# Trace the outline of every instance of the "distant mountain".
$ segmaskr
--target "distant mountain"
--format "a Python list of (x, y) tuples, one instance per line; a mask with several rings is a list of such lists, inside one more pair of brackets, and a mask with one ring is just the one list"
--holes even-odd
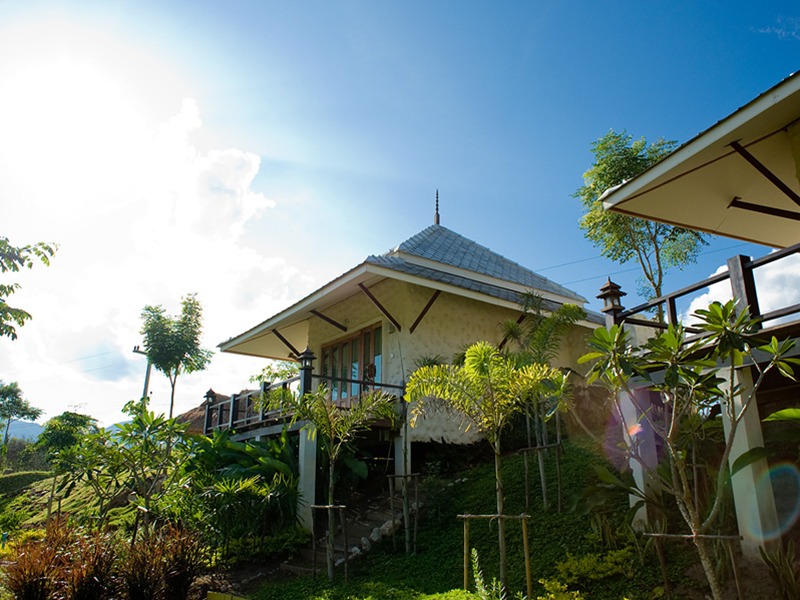
[[(15, 420), (12, 420), (9, 430), (9, 438), (14, 438), (14, 437), (22, 439), (35, 440), (44, 429), (44, 427), (32, 422)], [(0, 437), (0, 444), (2, 441), (2, 437)]]

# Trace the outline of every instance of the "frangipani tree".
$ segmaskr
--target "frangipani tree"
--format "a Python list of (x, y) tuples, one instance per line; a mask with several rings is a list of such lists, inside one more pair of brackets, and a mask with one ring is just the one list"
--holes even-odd
[[(305, 421), (309, 424), (304, 429), (307, 435), (312, 436), (316, 435), (328, 457), (328, 505), (333, 507), (336, 464), (346, 445), (354, 439), (359, 432), (369, 429), (371, 423), (377, 420), (387, 420), (394, 424), (397, 415), (394, 405), (395, 397), (380, 391), (375, 390), (352, 399), (349, 404), (333, 402), (329, 391), (324, 387), (320, 387), (317, 391), (300, 396), (288, 390), (279, 389), (272, 391), (266, 401), (270, 410), (279, 410), (287, 414), (293, 421)], [(335, 514), (333, 508), (328, 508), (327, 568), (329, 580), (334, 581), (334, 548)], [(314, 498), (305, 500), (313, 504)]]
[[(738, 428), (768, 373), (776, 369), (785, 376), (794, 378), (793, 364), (800, 364), (799, 360), (785, 357), (794, 345), (791, 341), (779, 343), (774, 336), (766, 345), (758, 341), (755, 321), (751, 320), (746, 309), (738, 311), (734, 300), (723, 305), (717, 302), (696, 313), (701, 322), (693, 325), (706, 335), (689, 339), (682, 325), (671, 325), (663, 332), (650, 339), (641, 347), (633, 347), (623, 327), (598, 328), (589, 342), (592, 352), (581, 358), (582, 362), (594, 361), (588, 382), (599, 381), (610, 390), (612, 407), (627, 434), (629, 442), (623, 452), (629, 460), (637, 462), (661, 492), (672, 497), (692, 535), (714, 599), (723, 600), (722, 590), (715, 571), (709, 539), (702, 537), (712, 532), (722, 508), (724, 483), (730, 475), (727, 466)], [(700, 501), (692, 471), (692, 456), (687, 448), (703, 431), (692, 432), (685, 424), (696, 415), (710, 415), (718, 405), (728, 423), (715, 488), (708, 503)], [(644, 449), (637, 437), (643, 425), (652, 431), (664, 454), (661, 465), (653, 465), (643, 454)], [(661, 394), (664, 413), (659, 415), (639, 401), (634, 388), (643, 384)], [(753, 369), (753, 386), (738, 385), (736, 371), (746, 363)], [(641, 416), (639, 422), (627, 422), (621, 403), (623, 397), (628, 398)], [(648, 497), (648, 490), (636, 490), (639, 497)], [(732, 470), (740, 467), (738, 459)]]
[[(497, 514), (504, 515), (504, 492), (502, 474), (501, 434), (514, 415), (522, 410), (526, 399), (543, 389), (550, 377), (555, 376), (563, 378), (563, 374), (541, 364), (521, 366), (511, 357), (503, 355), (490, 343), (480, 342), (467, 349), (463, 365), (435, 365), (422, 367), (412, 374), (407, 386), (407, 399), (412, 402), (412, 422), (422, 417), (432, 408), (442, 408), (462, 417), (469, 428), (475, 428), (491, 446), (494, 452), (496, 484)], [(503, 586), (507, 588), (508, 578), (505, 541), (505, 524), (502, 518), (498, 521), (498, 533), (501, 579)]]

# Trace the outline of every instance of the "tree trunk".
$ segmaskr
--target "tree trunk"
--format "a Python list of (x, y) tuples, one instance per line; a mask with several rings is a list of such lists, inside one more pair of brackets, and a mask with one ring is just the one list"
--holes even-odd
[(708, 582), (711, 589), (713, 600), (724, 600), (721, 587), (714, 568), (714, 562), (708, 540), (704, 538), (695, 538), (694, 542), (696, 547)]
[(497, 501), (498, 527), (499, 560), (500, 568), (500, 580), (504, 589), (508, 590), (508, 579), (506, 553), (505, 520), (503, 517), (504, 513), (504, 494), (502, 478), (502, 460), (500, 452), (500, 446), (499, 441), (494, 444), (495, 458), (496, 494)]
[[(525, 497), (525, 501), (526, 511), (530, 511), (530, 492), (529, 469), (529, 450), (524, 451), (524, 475)], [(531, 420), (529, 407), (526, 404), (526, 424), (527, 444), (527, 448), (530, 448), (532, 444), (531, 429)]]
[(335, 512), (332, 507), (334, 503), (334, 464), (331, 459), (329, 466), (329, 473), (328, 508), (327, 510), (328, 514), (327, 557), (327, 569), (329, 581), (333, 583), (335, 575), (334, 546), (335, 518)]
[(546, 511), (548, 507), (547, 490), (544, 456), (542, 448), (545, 444), (544, 438), (542, 433), (543, 423), (544, 423), (540, 416), (538, 407), (535, 407), (534, 412), (534, 420), (535, 434), (538, 449), (537, 450), (537, 456), (540, 475), (540, 480), (542, 491), (543, 506)]

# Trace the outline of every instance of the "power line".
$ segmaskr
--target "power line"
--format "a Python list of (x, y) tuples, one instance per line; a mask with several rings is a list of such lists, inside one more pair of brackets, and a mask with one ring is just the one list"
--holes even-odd
[[(602, 255), (595, 255), (597, 256), (587, 257), (564, 263), (554, 265), (546, 267), (533, 269), (536, 272), (540, 272), (550, 270), (581, 263), (596, 260), (603, 258)], [(744, 242), (731, 246), (702, 252), (697, 256), (702, 256), (721, 252), (725, 252), (748, 245)], [(575, 281), (566, 283), (576, 283)], [(618, 273), (627, 272), (625, 271), (621, 271)], [(582, 282), (586, 280), (578, 280)]]

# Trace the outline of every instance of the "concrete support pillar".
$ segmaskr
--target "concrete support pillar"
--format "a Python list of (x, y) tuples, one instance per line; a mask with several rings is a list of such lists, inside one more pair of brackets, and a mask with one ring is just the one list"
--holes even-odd
[(312, 512), (311, 505), (316, 503), (317, 455), (317, 440), (316, 431), (313, 426), (309, 425), (299, 433), (299, 490), (301, 494), (301, 501), (298, 505), (298, 515), (301, 525), (310, 531), (312, 527)]
[[(623, 437), (631, 452), (642, 460), (631, 459), (629, 463), (637, 488), (648, 495), (659, 494), (660, 490), (647, 472), (656, 470), (658, 463), (658, 459), (655, 433), (649, 423), (643, 416), (642, 411), (648, 411), (653, 419), (654, 400), (652, 391), (645, 388), (634, 389), (635, 403), (626, 392), (621, 395), (619, 404), (622, 414)], [(646, 525), (649, 521), (647, 507), (643, 505), (637, 511), (633, 520), (634, 527), (638, 530), (644, 530)], [(631, 494), (629, 501), (631, 508), (642, 499)]]
[[(779, 537), (780, 529), (767, 461), (762, 458), (739, 470), (732, 478), (732, 487), (739, 531), (743, 537), (742, 551), (745, 556), (759, 557), (759, 546), (772, 550), (775, 540)], [(749, 450), (764, 445), (762, 430), (756, 402), (752, 401), (739, 424), (729, 458), (729, 465), (733, 465), (740, 456)], [(735, 383), (747, 389), (752, 389), (753, 383), (750, 369), (736, 370)], [(724, 406), (722, 412), (726, 438), (730, 431), (731, 423)], [(747, 395), (736, 397), (734, 411), (739, 412)]]

